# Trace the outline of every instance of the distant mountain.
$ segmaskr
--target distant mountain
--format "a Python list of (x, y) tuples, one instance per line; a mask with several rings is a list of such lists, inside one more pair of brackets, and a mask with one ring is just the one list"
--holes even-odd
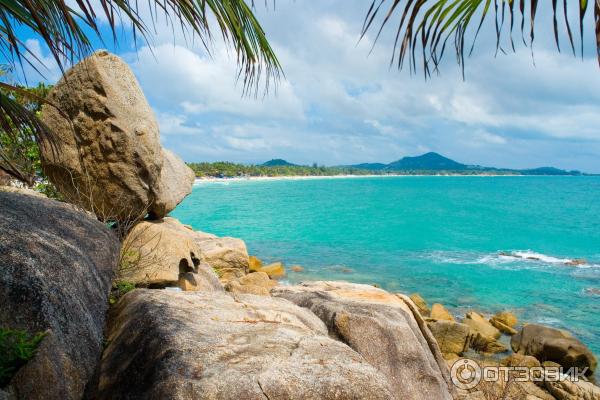
[(390, 173), (404, 171), (422, 171), (428, 173), (434, 173), (437, 171), (443, 171), (460, 173), (465, 174), (506, 174), (529, 175), (584, 175), (579, 171), (567, 171), (552, 167), (544, 167), (532, 169), (525, 169), (519, 170), (490, 167), (486, 167), (477, 165), (466, 165), (453, 160), (434, 152), (429, 152), (422, 155), (413, 157), (405, 157), (397, 161), (388, 164), (376, 163), (365, 163), (347, 166), (346, 167), (375, 171), (389, 171)]
[(281, 159), (273, 159), (271, 160), (266, 162), (261, 165), (264, 166), (271, 167), (278, 166), (297, 166), (297, 165), (290, 163), (285, 160)]
[(412, 157), (405, 157), (397, 161), (390, 163), (384, 168), (391, 171), (414, 170), (428, 170), (432, 171), (445, 170), (458, 171), (467, 169), (467, 165), (452, 160), (434, 152), (429, 152), (420, 156)]

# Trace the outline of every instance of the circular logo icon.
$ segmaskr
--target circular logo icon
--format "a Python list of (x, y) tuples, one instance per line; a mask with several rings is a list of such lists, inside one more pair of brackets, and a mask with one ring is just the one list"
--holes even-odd
[(468, 359), (460, 359), (453, 363), (450, 373), (451, 373), (451, 380), (456, 387), (467, 390), (476, 387), (479, 383), (481, 381), (482, 375), (481, 367), (475, 361)]

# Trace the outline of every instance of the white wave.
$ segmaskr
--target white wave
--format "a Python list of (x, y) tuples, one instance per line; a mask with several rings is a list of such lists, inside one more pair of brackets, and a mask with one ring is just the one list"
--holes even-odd
[(458, 264), (463, 265), (482, 264), (492, 266), (513, 265), (518, 262), (522, 267), (524, 263), (531, 263), (531, 265), (557, 265), (573, 267), (585, 269), (592, 268), (600, 268), (600, 264), (590, 263), (582, 259), (561, 258), (548, 255), (530, 250), (519, 250), (510, 252), (500, 251), (496, 253), (482, 255), (477, 253), (469, 252), (449, 252), (439, 251), (431, 253), (428, 257), (436, 262), (448, 264)]

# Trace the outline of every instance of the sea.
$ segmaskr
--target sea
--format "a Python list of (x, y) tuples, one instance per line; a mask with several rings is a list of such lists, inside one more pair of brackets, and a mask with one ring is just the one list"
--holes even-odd
[[(171, 214), (197, 230), (241, 238), (246, 242), (249, 252), (266, 262), (282, 261), (288, 268), (286, 282), (293, 283), (309, 280), (341, 280), (378, 285), (392, 292), (420, 293), (430, 304), (440, 302), (456, 316), (463, 316), (469, 309), (491, 314), (501, 310), (512, 310), (523, 322), (538, 323), (569, 330), (600, 356), (600, 177), (586, 176), (396, 176), (329, 179), (236, 180), (196, 183), (192, 193)], [(304, 272), (291, 272), (288, 266), (302, 265)]]

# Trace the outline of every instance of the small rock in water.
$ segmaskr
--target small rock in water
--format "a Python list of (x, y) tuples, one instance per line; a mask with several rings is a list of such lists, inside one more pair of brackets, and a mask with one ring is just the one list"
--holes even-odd
[(588, 262), (584, 259), (573, 259), (566, 262), (565, 261), (565, 265), (569, 266), (573, 266), (586, 265), (587, 263)]
[(303, 267), (298, 265), (293, 265), (295, 266), (291, 266), (290, 268), (292, 272), (296, 272), (297, 273), (305, 271)]

